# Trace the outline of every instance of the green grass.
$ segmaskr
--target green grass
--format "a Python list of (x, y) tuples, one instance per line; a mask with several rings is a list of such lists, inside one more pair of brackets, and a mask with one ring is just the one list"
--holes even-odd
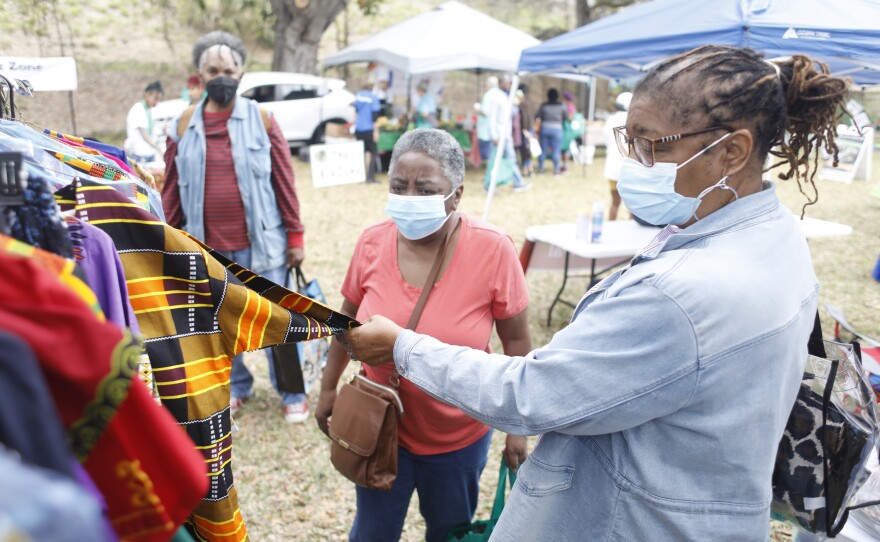
[[(311, 420), (303, 425), (288, 425), (283, 420), (278, 399), (268, 383), (266, 363), (262, 353), (248, 354), (247, 362), (257, 375), (256, 394), (236, 418), (240, 430), (235, 435), (235, 481), (243, 514), (253, 541), (345, 540), (355, 511), (354, 488), (330, 466), (328, 441)], [(820, 202), (807, 210), (807, 216), (851, 224), (855, 231), (850, 237), (810, 240), (810, 247), (821, 286), (821, 303), (832, 303), (844, 309), (852, 325), (865, 333), (880, 337), (880, 285), (869, 276), (880, 252), (880, 199), (868, 196), (875, 183), (858, 182), (847, 184), (819, 180)], [(319, 189), (312, 188), (307, 164), (295, 161), (299, 195), (306, 229), (306, 259), (304, 270), (308, 277), (318, 278), (331, 306), (338, 307), (342, 300), (338, 292), (358, 235), (364, 227), (382, 218), (387, 188), (383, 185), (357, 185)], [(557, 180), (550, 176), (532, 178), (533, 190), (513, 195), (509, 187), (499, 188), (489, 219), (509, 233), (520, 248), (528, 225), (573, 222), (577, 211), (598, 200), (608, 203), (607, 184), (602, 177), (602, 162), (598, 161), (586, 170), (579, 168)], [(530, 319), (533, 346), (544, 345), (572, 314), (570, 308), (557, 307), (551, 327), (545, 325), (546, 311), (561, 282), (560, 274), (534, 273), (527, 276), (531, 296)], [(496, 431), (488, 466), (484, 473), (478, 517), (488, 517), (503, 439)], [(481, 172), (469, 171), (460, 210), (481, 217), (485, 201)], [(423, 540), (423, 526), (413, 497), (402, 540)], [(781, 200), (792, 209), (800, 209), (803, 199), (794, 183), (782, 182), (777, 186)], [(584, 280), (570, 282), (567, 298), (577, 298), (586, 286)], [(786, 540), (786, 529), (776, 526), (775, 540)], [(826, 336), (832, 329), (825, 317)], [(880, 155), (874, 169), (880, 171)], [(492, 347), (498, 349), (497, 337)]]

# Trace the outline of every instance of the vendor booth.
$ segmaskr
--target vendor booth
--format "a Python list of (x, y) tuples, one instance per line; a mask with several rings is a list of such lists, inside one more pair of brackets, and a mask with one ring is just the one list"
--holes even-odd
[[(404, 74), (409, 87), (428, 74), (456, 70), (467, 70), (479, 73), (485, 71), (515, 71), (522, 50), (540, 43), (536, 38), (454, 0), (450, 0), (433, 9), (410, 18), (324, 59), (324, 68), (359, 62), (377, 63)], [(390, 152), (406, 127), (400, 125), (398, 118), (379, 123), (379, 137), (377, 145), (380, 152)], [(452, 119), (441, 123), (438, 127), (448, 130), (467, 153), (471, 148), (471, 138), (464, 124), (454, 120), (454, 114)]]

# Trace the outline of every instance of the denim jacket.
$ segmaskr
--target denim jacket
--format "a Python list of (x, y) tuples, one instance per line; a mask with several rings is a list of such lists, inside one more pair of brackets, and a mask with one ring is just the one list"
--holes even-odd
[(506, 541), (768, 541), (771, 475), (779, 441), (796, 395), (807, 355), (806, 344), (816, 314), (818, 287), (805, 237), (789, 211), (780, 204), (769, 182), (762, 192), (739, 199), (660, 243), (655, 249), (635, 257), (630, 268), (611, 275), (582, 299), (569, 325), (554, 335), (550, 343), (523, 357), (513, 358), (446, 345), (428, 337), (404, 330), (395, 343), (394, 358), (400, 374), (438, 398), (457, 406), (481, 421), (511, 434), (542, 434), (524, 465), (491, 540)]
[[(287, 239), (271, 179), (271, 145), (257, 103), (240, 95), (235, 102), (228, 126), (236, 175), (245, 212), (246, 226), (252, 249), (252, 271), (260, 273), (282, 266), (286, 262)], [(179, 138), (176, 159), (181, 206), (185, 219), (182, 229), (199, 239), (204, 240), (205, 231), (203, 219), (206, 144), (203, 116), (204, 99), (196, 108), (183, 135)], [(176, 120), (170, 128), (173, 139), (177, 134)]]

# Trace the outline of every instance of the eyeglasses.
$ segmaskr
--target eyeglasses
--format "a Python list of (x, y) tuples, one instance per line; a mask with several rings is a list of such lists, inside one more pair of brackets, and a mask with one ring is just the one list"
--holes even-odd
[(616, 145), (622, 156), (629, 156), (633, 153), (641, 164), (647, 167), (653, 166), (655, 162), (655, 145), (658, 143), (665, 143), (679, 140), (685, 137), (706, 133), (718, 130), (727, 130), (731, 132), (736, 130), (727, 126), (716, 126), (694, 131), (676, 134), (654, 139), (639, 136), (627, 137), (625, 125), (613, 128)]

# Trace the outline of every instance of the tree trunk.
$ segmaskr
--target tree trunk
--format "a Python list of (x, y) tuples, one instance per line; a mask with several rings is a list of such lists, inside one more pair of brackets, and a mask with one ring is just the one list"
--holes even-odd
[(272, 70), (317, 74), (317, 59), (319, 43), (322, 35), (336, 17), (345, 7), (349, 0), (271, 0), (272, 9), (276, 19), (274, 27), (276, 36), (272, 66)]

